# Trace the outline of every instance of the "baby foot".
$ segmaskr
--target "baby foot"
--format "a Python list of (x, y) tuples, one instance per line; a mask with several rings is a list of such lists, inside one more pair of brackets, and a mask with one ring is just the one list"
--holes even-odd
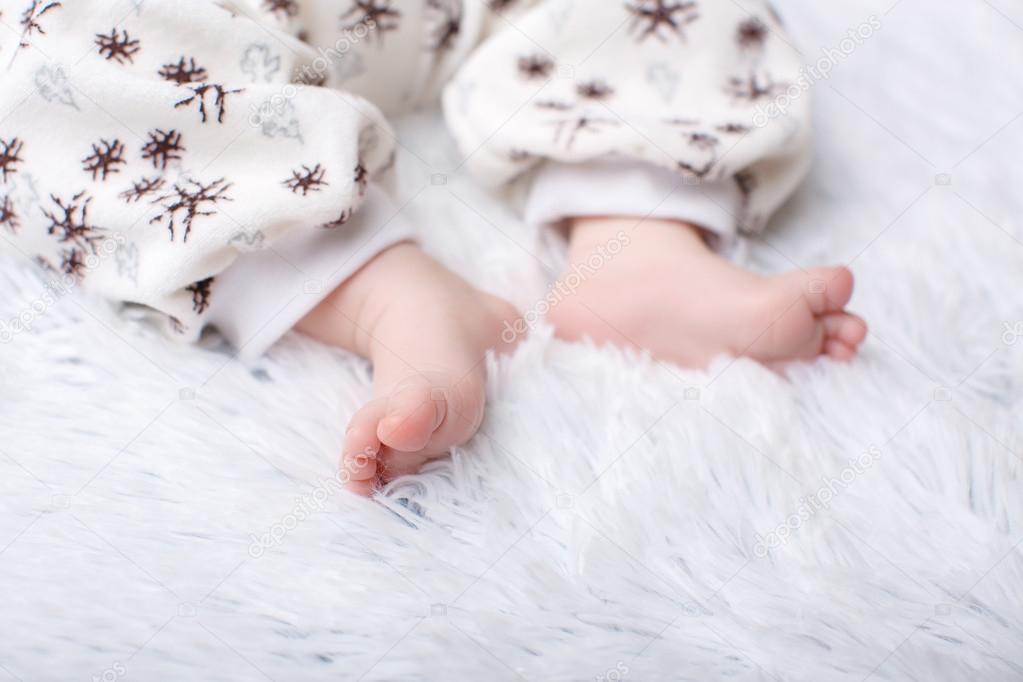
[[(414, 370), (392, 388), (379, 388), (374, 391), (376, 396), (354, 414), (347, 427), (341, 460), (341, 469), (346, 477), (348, 490), (368, 496), (381, 485), (401, 476), (415, 473), (427, 462), (466, 442), (474, 435), (482, 420), (485, 401), (485, 370), (482, 360), (489, 344), (479, 343), (478, 365), (464, 374), (459, 371), (430, 371), (420, 373)], [(468, 363), (473, 356), (467, 354), (463, 359)]]
[(628, 244), (590, 276), (582, 279), (575, 291), (552, 309), (549, 317), (560, 337), (570, 340), (587, 339), (646, 349), (654, 356), (686, 366), (704, 367), (719, 353), (750, 357), (769, 364), (826, 355), (842, 361), (852, 358), (867, 334), (864, 320), (844, 310), (852, 295), (854, 277), (846, 267), (817, 268), (774, 276), (761, 276), (737, 267), (710, 251), (695, 229), (676, 222), (647, 221), (633, 233), (634, 221), (602, 219), (576, 226), (570, 256), (573, 262), (584, 262), (609, 234), (628, 233)]
[(350, 490), (367, 496), (382, 484), (403, 475), (414, 473), (426, 462), (469, 440), (481, 424), (485, 400), (486, 356), (487, 350), (507, 351), (512, 345), (502, 341), (502, 330), (520, 316), (511, 304), (475, 289), (408, 243), (386, 250), (299, 324), (299, 330), (358, 352), (372, 361), (374, 376), (374, 398), (354, 414), (347, 428), (341, 459), (342, 474)]

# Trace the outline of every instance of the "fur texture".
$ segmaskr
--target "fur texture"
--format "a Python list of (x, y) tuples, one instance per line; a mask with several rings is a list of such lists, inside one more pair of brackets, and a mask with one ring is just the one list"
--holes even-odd
[[(1023, 298), (1023, 235), (1020, 162), (1006, 151), (1023, 145), (1018, 78), (1021, 15), (1007, 4), (895, 2), (813, 3), (807, 0), (782, 6), (809, 62), (874, 12), (883, 26), (816, 85), (819, 157), (810, 180), (750, 252), (751, 263), (766, 271), (850, 260), (860, 283), (852, 306), (872, 324), (863, 356), (848, 366), (822, 360), (778, 376), (749, 361), (722, 359), (706, 371), (686, 371), (623, 353), (558, 343), (541, 325), (515, 356), (491, 366), (490, 409), (481, 434), (465, 448), (369, 502), (337, 492), (330, 480), (345, 421), (370, 389), (362, 362), (290, 335), (255, 367), (243, 367), (222, 348), (188, 349), (88, 298), (58, 297), (0, 352), (4, 396), (0, 406), (0, 679), (547, 680), (1023, 680)], [(558, 256), (460, 173), (430, 178), (459, 160), (451, 147), (436, 144), (437, 120), (427, 115), (405, 122), (404, 186), (423, 190), (407, 208), (428, 230), (427, 246), (455, 268), (528, 309), (542, 296)], [(2, 262), (0, 318), (7, 322), (39, 300), (43, 282), (13, 253)]]

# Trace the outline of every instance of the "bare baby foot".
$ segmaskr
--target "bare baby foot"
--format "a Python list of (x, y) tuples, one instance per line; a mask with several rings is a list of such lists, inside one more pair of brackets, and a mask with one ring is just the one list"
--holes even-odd
[(415, 473), (424, 463), (469, 440), (481, 424), (485, 400), (485, 357), (488, 350), (507, 351), (512, 346), (502, 341), (501, 330), (520, 316), (511, 304), (477, 290), (411, 244), (400, 244), (383, 252), (326, 299), (297, 326), (299, 330), (321, 340), (349, 349), (372, 360), (374, 375), (374, 398), (354, 414), (348, 426), (340, 463), (350, 490), (367, 496), (380, 485), (402, 475)]
[(758, 275), (739, 268), (711, 251), (695, 228), (674, 221), (645, 221), (633, 232), (636, 220), (600, 218), (577, 220), (573, 230), (569, 261), (583, 264), (604, 245), (618, 239), (621, 251), (602, 259), (599, 269), (575, 269), (577, 286), (548, 314), (560, 337), (570, 340), (589, 338), (596, 342), (644, 348), (656, 357), (692, 367), (704, 367), (719, 353), (750, 357), (769, 364), (826, 355), (839, 360), (850, 360), (868, 333), (864, 320), (845, 310), (853, 291), (853, 275), (845, 267), (825, 267), (773, 276)]

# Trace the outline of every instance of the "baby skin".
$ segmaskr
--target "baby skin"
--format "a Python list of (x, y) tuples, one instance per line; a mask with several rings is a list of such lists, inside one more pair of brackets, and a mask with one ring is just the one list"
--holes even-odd
[[(572, 221), (569, 261), (583, 263), (599, 247), (625, 232), (630, 242), (550, 311), (548, 318), (561, 338), (642, 348), (657, 358), (692, 367), (703, 367), (716, 355), (748, 356), (769, 365), (826, 355), (839, 360), (851, 359), (866, 335), (866, 323), (844, 309), (852, 294), (853, 278), (845, 267), (821, 268), (767, 277), (742, 270), (711, 251), (697, 228), (678, 222), (621, 218), (588, 218)], [(425, 463), (470, 440), (481, 424), (485, 400), (486, 353), (512, 350), (501, 334), (521, 317), (512, 304), (478, 290), (411, 244), (403, 243), (385, 250), (326, 298), (297, 325), (298, 330), (321, 341), (344, 348), (371, 360), (374, 372), (374, 397), (352, 417), (345, 436), (340, 463), (350, 490), (364, 496), (396, 477), (414, 473)]]
[(846, 267), (828, 267), (799, 270), (775, 276), (760, 276), (737, 266), (712, 251), (697, 228), (674, 221), (621, 218), (577, 218), (571, 226), (569, 263), (584, 263), (605, 244), (626, 242), (618, 236), (627, 234), (628, 242), (616, 255), (606, 257), (593, 275), (587, 277), (547, 315), (561, 337), (570, 340), (589, 338), (595, 342), (643, 348), (657, 358), (688, 367), (704, 367), (717, 355), (747, 356), (770, 366), (827, 355), (837, 360), (851, 360), (868, 332), (864, 320), (845, 310), (853, 292), (853, 276)]

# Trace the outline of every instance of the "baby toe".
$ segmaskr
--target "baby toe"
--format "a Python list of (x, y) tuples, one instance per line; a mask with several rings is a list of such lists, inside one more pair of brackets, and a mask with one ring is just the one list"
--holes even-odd
[(346, 432), (340, 466), (342, 478), (346, 484), (346, 488), (360, 494), (369, 494), (378, 481), (376, 456), (382, 446), (376, 434), (379, 421), (383, 415), (386, 407), (384, 401), (375, 400), (360, 409), (353, 417)]
[(401, 452), (385, 447), (381, 453), (378, 470), (381, 482), (389, 482), (402, 476), (416, 474), (425, 463), (430, 460), (430, 456), (420, 453)]
[(855, 356), (856, 352), (855, 348), (839, 340), (833, 339), (828, 339), (824, 345), (824, 354), (833, 359), (844, 362), (850, 360)]
[(387, 399), (386, 413), (377, 428), (377, 435), (381, 442), (397, 451), (412, 452), (421, 450), (426, 446), (434, 432), (444, 419), (446, 408), (446, 402), (441, 394), (439, 398), (434, 394), (439, 390), (428, 386), (415, 386), (398, 390)]
[(826, 315), (821, 318), (825, 331), (825, 335), (828, 340), (837, 340), (855, 349), (865, 339), (867, 332), (867, 326), (863, 319), (856, 315), (849, 313), (834, 313)]
[(342, 457), (341, 470), (341, 475), (347, 490), (364, 495), (369, 495), (379, 482), (377, 453), (369, 450), (360, 450), (350, 451), (346, 449)]
[(803, 292), (814, 313), (818, 315), (826, 313), (841, 311), (848, 303), (851, 298), (854, 286), (854, 278), (849, 268), (841, 267), (830, 267), (814, 268), (806, 273), (792, 273), (796, 276), (803, 278)]

